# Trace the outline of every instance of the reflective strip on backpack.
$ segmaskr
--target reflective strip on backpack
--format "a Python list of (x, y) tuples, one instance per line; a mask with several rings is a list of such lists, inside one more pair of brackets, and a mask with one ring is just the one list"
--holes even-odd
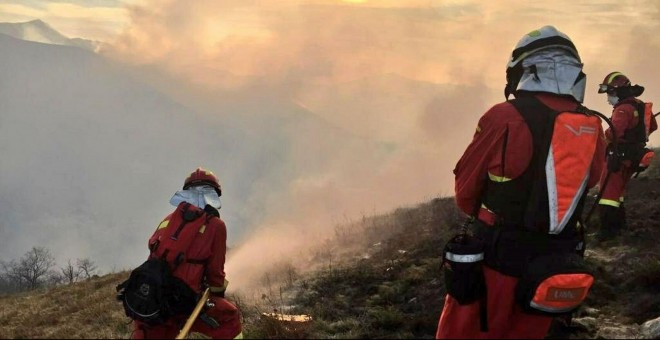
[(559, 207), (556, 176), (555, 169), (555, 162), (553, 156), (553, 149), (551, 145), (550, 148), (545, 168), (546, 172), (546, 179), (548, 192), (549, 214), (550, 219), (549, 234), (559, 234), (565, 227), (571, 218), (580, 201), (580, 199), (586, 188), (589, 176), (589, 172), (586, 173), (577, 191), (572, 198), (572, 200), (561, 220), (559, 220)]
[(128, 301), (124, 300), (124, 301), (126, 305), (130, 310), (132, 312), (136, 315), (137, 315), (143, 318), (148, 319), (160, 313), (160, 309), (159, 309), (154, 312), (150, 314), (142, 314), (138, 312), (132, 307)]
[(447, 252), (446, 254), (445, 252), (445, 259), (446, 259), (452, 262), (461, 263), (472, 263), (480, 261), (484, 259), (484, 253), (474, 254), (466, 254), (464, 255)]
[(575, 305), (576, 306), (562, 308), (547, 306), (538, 304), (531, 300), (530, 305), (530, 306), (535, 309), (545, 312), (551, 313), (555, 313), (557, 314), (569, 312), (579, 306), (579, 304)]

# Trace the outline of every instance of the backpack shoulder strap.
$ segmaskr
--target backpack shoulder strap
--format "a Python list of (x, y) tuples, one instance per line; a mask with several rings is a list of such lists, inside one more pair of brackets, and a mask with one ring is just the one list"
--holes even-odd
[(554, 128), (554, 122), (559, 113), (545, 105), (533, 96), (525, 96), (510, 101), (523, 118), (532, 135), (533, 143), (533, 152), (531, 160), (525, 175), (528, 176), (532, 186), (525, 211), (524, 222), (524, 228), (536, 231), (547, 231), (539, 228), (547, 228), (549, 218), (548, 213), (548, 194), (546, 182), (545, 164), (547, 159)]
[(209, 220), (206, 218), (201, 218), (205, 215), (204, 211), (194, 206), (187, 202), (183, 202), (172, 215), (172, 218), (168, 226), (162, 229), (161, 235), (159, 235), (157, 248), (152, 253), (152, 257), (160, 258), (164, 260), (169, 264), (173, 266), (172, 272), (186, 259), (186, 253), (192, 244), (199, 229)]

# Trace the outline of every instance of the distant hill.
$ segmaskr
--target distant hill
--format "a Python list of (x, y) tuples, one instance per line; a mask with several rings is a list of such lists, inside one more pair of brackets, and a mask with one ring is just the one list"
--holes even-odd
[[(99, 55), (75, 47), (36, 43), (0, 34), (0, 128), (0, 154), (4, 155), (0, 167), (0, 233), (0, 259), (8, 261), (34, 246), (45, 246), (52, 249), (56, 258), (64, 262), (66, 258), (91, 257), (103, 272), (115, 265), (122, 267), (136, 263), (146, 255), (144, 239), (169, 209), (168, 201), (175, 190), (179, 189), (186, 174), (199, 165), (219, 169), (218, 158), (228, 154), (228, 149), (217, 150), (217, 144), (228, 144), (229, 140), (245, 140), (239, 131), (231, 131), (219, 123), (212, 123), (133, 77)], [(209, 154), (215, 154), (214, 163), (207, 160)]]
[(68, 38), (41, 20), (31, 20), (33, 21), (14, 23), (0, 23), (0, 33), (8, 35), (18, 39), (48, 44), (72, 46), (78, 47), (89, 51), (96, 52), (100, 46), (100, 42), (79, 38)]

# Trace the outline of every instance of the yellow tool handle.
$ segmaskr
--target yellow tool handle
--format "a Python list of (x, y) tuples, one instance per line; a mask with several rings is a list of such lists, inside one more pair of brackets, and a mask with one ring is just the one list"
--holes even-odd
[(191, 328), (201, 311), (208, 298), (209, 299), (210, 291), (207, 287), (202, 296), (199, 300), (192, 313), (179, 333), (176, 339), (185, 339), (188, 334)]

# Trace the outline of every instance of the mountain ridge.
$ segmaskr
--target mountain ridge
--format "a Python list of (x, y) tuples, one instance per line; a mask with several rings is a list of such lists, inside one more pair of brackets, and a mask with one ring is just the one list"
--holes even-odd
[(47, 44), (70, 46), (79, 48), (94, 52), (98, 52), (101, 42), (80, 38), (70, 38), (64, 35), (45, 22), (39, 19), (29, 21), (12, 23), (6, 22), (0, 23), (0, 33), (8, 35), (21, 40)]

